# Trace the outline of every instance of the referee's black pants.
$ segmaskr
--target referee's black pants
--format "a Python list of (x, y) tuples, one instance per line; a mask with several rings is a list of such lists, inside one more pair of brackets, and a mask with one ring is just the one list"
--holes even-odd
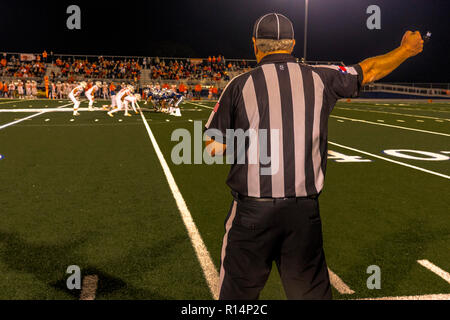
[(225, 222), (225, 233), (223, 241), (220, 277), (220, 291), (219, 300), (235, 300), (242, 299), (249, 300), (258, 299), (271, 271), (273, 261), (276, 262), (285, 292), (288, 299), (332, 299), (328, 271), (323, 250), (322, 231), (318, 200), (309, 198), (277, 199), (262, 202), (236, 197), (233, 201), (227, 218)]

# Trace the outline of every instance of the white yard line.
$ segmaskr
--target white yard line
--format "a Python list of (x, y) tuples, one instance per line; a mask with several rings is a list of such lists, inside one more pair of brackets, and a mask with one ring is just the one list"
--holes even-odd
[[(8, 127), (16, 124), (29, 119), (36, 117), (45, 113), (49, 112), (50, 110), (43, 109), (43, 110), (38, 113), (28, 116), (24, 118), (20, 119), (14, 121), (0, 126), (0, 130), (4, 129)], [(57, 109), (65, 107), (71, 105), (70, 102), (69, 104), (63, 105), (58, 107)]]
[(406, 127), (376, 122), (369, 121), (358, 119), (344, 117), (332, 115), (330, 117), (338, 119), (348, 120), (351, 121), (358, 122), (375, 125), (389, 127), (405, 130), (418, 132), (449, 137), (450, 137), (450, 134), (432, 131), (425, 130)]
[(429, 261), (425, 259), (423, 260), (418, 260), (417, 262), (421, 265), (437, 275), (443, 279), (450, 284), (450, 273), (449, 273), (435, 265)]
[(428, 294), (430, 295), (426, 295), (406, 296), (397, 296), (387, 297), (373, 298), (369, 298), (357, 299), (360, 300), (450, 300), (450, 294)]
[(186, 103), (188, 103), (199, 106), (204, 108), (211, 109), (211, 110), (215, 108), (208, 106), (207, 106), (200, 104), (189, 101)]
[(0, 102), (0, 104), (10, 104), (20, 102), (22, 102), (22, 100), (18, 100), (12, 99), (13, 100), (4, 101)]
[(335, 146), (346, 149), (363, 154), (376, 158), (390, 162), (403, 166), (411, 168), (420, 171), (424, 172), (441, 177), (446, 179), (450, 179), (450, 176), (446, 175), (426, 169), (412, 165), (381, 156), (364, 151), (354, 148), (346, 146), (330, 141), (328, 143)]
[(374, 108), (393, 109), (402, 110), (417, 111), (436, 112), (446, 113), (450, 113), (450, 110), (446, 110), (444, 109), (440, 110), (432, 109), (412, 108), (406, 108), (401, 106), (399, 107), (394, 107), (378, 105), (367, 105), (355, 104), (355, 106), (360, 107), (367, 108), (365, 107)]
[[(73, 112), (73, 109), (59, 109), (62, 107), (58, 107), (56, 108), (38, 108), (18, 109), (0, 109), (0, 113), (22, 113), (41, 112)], [(94, 107), (93, 111), (106, 111), (102, 108)], [(89, 111), (89, 108), (79, 108), (78, 111)]]
[(353, 111), (368, 112), (376, 113), (380, 113), (392, 115), (397, 115), (411, 117), (423, 118), (427, 119), (431, 119), (435, 120), (438, 119), (443, 120), (450, 121), (450, 119), (435, 117), (419, 115), (406, 114), (402, 113), (388, 112), (384, 111), (370, 110), (364, 110), (352, 108), (336, 107), (334, 108), (337, 109)]
[(139, 107), (140, 114), (154, 149), (162, 167), (172, 193), (188, 233), (190, 239), (200, 264), (209, 288), (215, 300), (218, 299), (219, 287), (219, 275), (212, 260), (209, 252), (206, 247), (197, 227), (182, 195), (178, 187), (167, 163), (150, 128), (150, 127), (143, 114), (141, 109)]
[(333, 271), (328, 268), (329, 275), (331, 284), (340, 294), (354, 294), (355, 292), (346, 285), (339, 276), (336, 275)]
[[(419, 132), (437, 135), (445, 136), (449, 137), (450, 135), (445, 133), (437, 132), (426, 130), (412, 128), (400, 126), (386, 124), (384, 123), (380, 123), (374, 122), (358, 119), (344, 117), (332, 115), (329, 117), (337, 118), (335, 119), (347, 120), (365, 123), (375, 125), (390, 127), (400, 129)], [(196, 103), (192, 102), (188, 102), (188, 103), (209, 109), (213, 109), (215, 108), (211, 107)], [(440, 118), (435, 118), (438, 119), (442, 119)]]

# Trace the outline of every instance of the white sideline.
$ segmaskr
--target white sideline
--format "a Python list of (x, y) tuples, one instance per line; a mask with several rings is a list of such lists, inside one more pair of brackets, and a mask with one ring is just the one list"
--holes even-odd
[[(170, 180), (172, 180), (177, 192), (172, 191), (176, 200), (181, 213), (184, 214), (178, 203), (177, 195), (179, 195), (181, 203), (185, 208), (191, 220), (192, 218), (181, 195), (170, 171), (151, 131), (141, 111), (141, 116), (143, 120), (156, 151), (163, 167), (170, 185), (171, 185)], [(440, 294), (434, 295), (411, 296), (395, 297), (373, 298), (375, 299), (388, 300), (446, 300), (450, 299), (450, 295)], [(331, 285), (341, 294), (354, 294), (355, 292), (345, 284), (339, 276), (335, 274), (332, 270), (328, 269), (330, 278)], [(344, 148), (385, 160), (433, 174), (449, 179), (450, 177), (445, 175), (397, 161), (375, 155), (359, 150), (341, 145), (331, 142), (328, 143)], [(214, 284), (218, 282), (218, 275), (211, 261), (211, 266), (213, 270), (210, 270), (211, 274), (215, 274)], [(191, 240), (193, 243), (198, 257), (206, 277), (206, 271), (200, 258), (192, 236)], [(209, 109), (214, 109), (212, 107), (207, 106), (192, 102), (188, 102), (194, 105)], [(212, 286), (207, 277), (208, 284), (210, 288), (211, 292), (213, 292)], [(165, 167), (166, 167), (171, 179), (167, 175)], [(194, 225), (195, 231), (198, 233), (198, 229)], [(189, 232), (188, 226), (185, 221), (186, 226)], [(205, 249), (209, 257), (209, 252)], [(198, 234), (198, 235), (201, 241), (201, 236)], [(204, 246), (203, 240), (202, 245)]]
[(373, 298), (369, 298), (357, 299), (360, 300), (450, 300), (450, 294), (428, 294), (430, 295), (426, 295), (406, 296), (397, 296), (387, 297)]
[(424, 259), (425, 260), (417, 260), (418, 263), (429, 270), (437, 275), (443, 279), (450, 284), (450, 273), (449, 273), (442, 269), (438, 267), (432, 263), (428, 260)]
[(437, 120), (435, 119), (450, 121), (450, 119), (445, 118), (435, 117), (420, 115), (416, 115), (400, 113), (383, 111), (373, 110), (365, 110), (353, 108), (337, 107), (334, 108), (336, 109), (343, 110), (356, 111), (365, 112), (380, 113), (392, 115), (397, 115), (410, 117), (414, 117), (428, 119)]
[(177, 185), (163, 154), (160, 149), (147, 121), (146, 120), (140, 107), (138, 106), (139, 111), (155, 151), (162, 167), (168, 183), (188, 233), (190, 239), (200, 264), (211, 293), (214, 299), (218, 300), (219, 286), (219, 275), (211, 258), (210, 254), (205, 245), (196, 225), (181, 193)]
[(417, 170), (448, 179), (450, 179), (450, 176), (446, 175), (436, 172), (419, 167), (405, 163), (380, 156), (367, 152), (354, 148), (346, 146), (330, 141), (328, 141), (329, 144), (346, 149), (363, 154), (383, 160), (397, 164)]
[[(38, 116), (45, 113), (49, 112), (49, 110), (45, 110), (44, 108), (44, 110), (39, 112), (39, 113), (34, 114), (21, 119), (16, 120), (12, 122), (0, 126), (0, 130), (16, 124), (21, 122)], [(58, 109), (71, 105), (71, 103), (64, 105), (58, 107), (57, 109)]]
[(329, 276), (331, 285), (341, 294), (354, 294), (355, 292), (346, 285), (339, 276), (336, 275), (333, 271), (328, 268)]
[(330, 117), (338, 119), (348, 120), (351, 121), (364, 123), (381, 126), (389, 127), (406, 130), (419, 132), (437, 135), (445, 136), (450, 137), (450, 134), (425, 130), (412, 128), (387, 124), (369, 121), (358, 119), (350, 118), (339, 116), (331, 115)]

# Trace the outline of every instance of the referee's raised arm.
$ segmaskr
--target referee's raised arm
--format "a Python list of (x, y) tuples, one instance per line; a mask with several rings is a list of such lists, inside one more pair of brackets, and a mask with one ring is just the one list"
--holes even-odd
[(273, 260), (277, 264), (285, 291), (288, 299), (331, 299), (330, 283), (322, 245), (322, 233), (318, 198), (323, 189), (327, 160), (328, 118), (338, 98), (357, 97), (362, 84), (385, 77), (409, 57), (423, 50), (420, 34), (407, 32), (399, 48), (383, 56), (368, 59), (353, 66), (311, 66), (299, 63), (291, 54), (295, 45), (294, 30), (291, 21), (283, 15), (276, 13), (269, 13), (256, 20), (253, 31), (253, 44), (258, 65), (255, 69), (234, 78), (227, 85), (206, 124), (207, 148), (211, 154), (216, 155), (226, 152), (234, 160), (227, 179), (233, 198), (225, 223), (225, 234), (223, 238), (220, 275), (220, 299), (257, 299), (270, 273)]

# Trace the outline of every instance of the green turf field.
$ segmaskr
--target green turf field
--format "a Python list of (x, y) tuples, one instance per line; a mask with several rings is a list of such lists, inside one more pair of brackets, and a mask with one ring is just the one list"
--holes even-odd
[[(70, 108), (69, 101), (25, 100), (4, 100), (0, 101), (0, 242), (0, 299), (79, 299), (80, 290), (67, 290), (67, 266), (79, 265), (84, 275), (98, 275), (97, 299), (213, 299), (204, 273), (205, 262), (199, 262), (188, 232), (180, 212), (180, 198), (191, 216), (217, 271), (220, 265), (220, 252), (224, 229), (223, 223), (231, 202), (230, 192), (224, 183), (229, 168), (225, 165), (190, 164), (174, 165), (171, 161), (171, 150), (178, 142), (170, 140), (173, 130), (184, 127), (193, 133), (195, 120), (207, 121), (214, 102), (184, 103), (180, 118), (153, 112), (142, 113), (162, 153), (159, 158), (141, 115), (125, 118), (121, 113), (110, 119), (104, 111), (84, 112), (77, 118), (69, 112), (45, 112), (47, 108)], [(334, 298), (339, 299), (446, 294), (450, 300), (450, 224), (449, 213), (450, 145), (450, 103), (382, 102), (354, 102), (337, 104), (329, 121), (330, 156), (321, 204), (325, 250), (329, 267), (341, 280), (333, 290)], [(285, 299), (275, 267), (262, 295), (262, 299)], [(368, 290), (366, 268), (377, 264), (381, 269), (381, 289)], [(175, 198), (161, 163), (161, 155), (167, 162), (168, 170), (180, 192)], [(439, 276), (416, 261), (427, 260), (442, 271)]]

